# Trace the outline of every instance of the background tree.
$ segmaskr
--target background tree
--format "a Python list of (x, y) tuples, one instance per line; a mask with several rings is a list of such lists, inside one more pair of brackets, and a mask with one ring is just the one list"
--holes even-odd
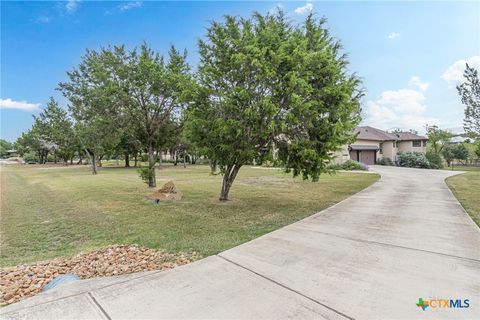
[(439, 127), (435, 125), (429, 126), (427, 124), (426, 129), (429, 144), (429, 146), (434, 153), (438, 155), (442, 152), (443, 148), (448, 144), (449, 144), (453, 136), (453, 134), (448, 131), (440, 129)]
[(156, 151), (158, 159), (161, 165), (161, 157), (164, 152), (169, 151), (171, 157), (175, 157), (177, 150), (176, 148), (179, 142), (182, 131), (182, 127), (178, 119), (168, 119), (157, 131), (154, 137), (154, 148)]
[(117, 144), (120, 138), (119, 132), (122, 126), (117, 120), (118, 110), (119, 106), (114, 98), (116, 93), (114, 88), (104, 80), (112, 75), (108, 72), (108, 67), (113, 64), (106, 57), (101, 55), (94, 51), (88, 50), (78, 67), (72, 71), (67, 73), (69, 81), (59, 84), (59, 89), (66, 98), (70, 100), (69, 109), (75, 122), (74, 127), (75, 136), (84, 150), (86, 154), (90, 157), (92, 173), (97, 175), (97, 159), (106, 149), (110, 149)]
[(115, 148), (115, 154), (123, 154), (125, 162), (125, 167), (130, 167), (130, 156), (135, 155), (139, 153), (141, 149), (141, 144), (136, 137), (135, 129), (133, 125), (128, 125), (123, 128), (119, 144)]
[(474, 152), (478, 160), (479, 158), (480, 160), (480, 139), (477, 139), (474, 144)]
[(452, 144), (446, 144), (442, 149), (441, 153), (443, 157), (447, 163), (447, 165), (449, 168), (451, 164), (455, 158), (454, 151), (454, 145)]
[(454, 160), (465, 161), (469, 158), (468, 157), (469, 153), (467, 148), (461, 143), (448, 143), (442, 150), (442, 154), (448, 166), (452, 166), (453, 169), (453, 164)]
[(158, 54), (153, 51), (144, 43), (139, 49), (135, 49), (127, 54), (122, 47), (116, 47), (111, 51), (111, 55), (125, 56), (124, 63), (121, 67), (121, 71), (116, 74), (120, 80), (117, 84), (122, 94), (119, 98), (122, 103), (122, 110), (138, 127), (137, 138), (147, 150), (148, 156), (148, 187), (156, 187), (154, 151), (159, 140), (159, 134), (163, 129), (166, 135), (169, 131), (164, 129), (175, 119), (180, 117), (184, 92), (190, 83), (189, 68), (185, 61), (186, 53), (182, 55), (172, 46), (169, 52), (167, 62)]
[(15, 147), (20, 156), (25, 157), (26, 154), (34, 153), (37, 157), (38, 163), (42, 164), (46, 163), (48, 154), (51, 150), (52, 146), (47, 144), (41, 137), (39, 133), (40, 129), (35, 122), (31, 129), (24, 133), (17, 139), (15, 143)]
[(200, 64), (198, 72), (198, 87), (196, 98), (187, 115), (189, 136), (197, 146), (204, 149), (209, 158), (217, 162), (224, 176), (219, 200), (228, 200), (230, 188), (242, 166), (262, 157), (275, 145), (279, 148), (278, 156), (287, 170), (306, 179), (318, 180), (320, 173), (326, 170), (326, 166), (338, 146), (352, 141), (353, 128), (358, 124), (360, 108), (359, 101), (361, 94), (357, 77), (347, 74), (345, 56), (340, 53), (341, 45), (330, 37), (323, 20), (317, 21), (310, 14), (302, 28), (292, 26), (281, 11), (274, 15), (255, 14), (249, 20), (227, 16), (223, 23), (213, 22), (207, 32), (207, 40), (199, 42)]
[(459, 161), (464, 163), (468, 160), (469, 154), (469, 152), (466, 146), (462, 143), (457, 143), (459, 144), (455, 144), (453, 150), (454, 159), (459, 160)]
[(13, 144), (4, 139), (0, 139), (0, 157), (4, 158), (7, 154), (7, 150), (8, 151), (13, 149)]
[(480, 83), (478, 75), (478, 70), (466, 64), (466, 68), (464, 74), (465, 82), (457, 86), (457, 89), (461, 98), (462, 103), (466, 106), (465, 111), (464, 123), (464, 127), (465, 131), (473, 136), (480, 137)]
[(35, 118), (36, 124), (40, 129), (41, 127), (43, 141), (44, 141), (54, 146), (56, 155), (60, 156), (62, 160), (66, 163), (72, 158), (75, 152), (75, 137), (73, 129), (73, 125), (68, 115), (67, 111), (60, 107), (56, 101), (51, 97), (50, 100), (40, 114)]

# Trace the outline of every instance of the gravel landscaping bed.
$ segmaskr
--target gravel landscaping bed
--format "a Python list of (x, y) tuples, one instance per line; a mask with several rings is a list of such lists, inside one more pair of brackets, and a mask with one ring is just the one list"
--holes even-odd
[(70, 259), (43, 261), (34, 264), (0, 268), (0, 305), (10, 304), (34, 295), (40, 292), (45, 285), (58, 275), (67, 274), (74, 274), (83, 279), (104, 276), (111, 276), (143, 271), (160, 270), (169, 269), (198, 260), (200, 256), (196, 253), (168, 253), (132, 245), (128, 246), (115, 245), (99, 250), (85, 253), (81, 253)]

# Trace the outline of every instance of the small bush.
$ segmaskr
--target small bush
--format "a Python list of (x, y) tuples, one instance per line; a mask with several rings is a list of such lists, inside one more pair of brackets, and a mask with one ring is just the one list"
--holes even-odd
[(38, 160), (38, 159), (37, 155), (33, 152), (29, 152), (29, 153), (24, 154), (23, 158), (26, 163), (32, 163), (32, 162), (36, 163)]
[(393, 161), (389, 158), (387, 157), (385, 157), (377, 161), (377, 164), (387, 166), (393, 166), (395, 165)]
[(440, 155), (436, 153), (431, 150), (430, 150), (426, 152), (426, 157), (429, 162), (430, 166), (430, 168), (434, 169), (438, 169), (443, 168), (443, 163), (442, 159)]
[(397, 161), (399, 166), (403, 167), (420, 168), (430, 168), (430, 164), (425, 155), (425, 154), (418, 152), (405, 152), (407, 153), (400, 152), (397, 156)]
[(362, 163), (352, 160), (347, 160), (347, 161), (341, 164), (332, 164), (328, 166), (328, 169), (335, 170), (362, 170), (367, 171), (369, 170), (368, 166)]
[(151, 169), (147, 167), (148, 168), (140, 168), (137, 170), (139, 174), (139, 175), (144, 182), (148, 185), (150, 180), (153, 176), (153, 170), (149, 170)]

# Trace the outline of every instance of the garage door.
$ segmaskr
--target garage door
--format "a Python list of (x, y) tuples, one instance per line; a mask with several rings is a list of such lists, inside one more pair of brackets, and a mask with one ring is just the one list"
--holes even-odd
[(375, 155), (376, 151), (367, 150), (363, 150), (359, 152), (359, 162), (369, 165), (374, 165), (375, 163)]

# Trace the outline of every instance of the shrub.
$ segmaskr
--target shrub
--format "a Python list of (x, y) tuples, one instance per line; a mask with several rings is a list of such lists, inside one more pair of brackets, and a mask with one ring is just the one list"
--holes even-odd
[(432, 150), (428, 150), (426, 154), (426, 158), (429, 162), (430, 166), (430, 168), (434, 169), (438, 169), (443, 168), (443, 161), (440, 155), (436, 153)]
[(137, 170), (139, 174), (139, 175), (144, 182), (148, 185), (149, 185), (149, 181), (150, 181), (152, 177), (154, 172), (147, 167), (148, 168), (140, 168)]
[(387, 166), (394, 166), (394, 162), (389, 158), (387, 157), (385, 157), (377, 161), (377, 164)]
[(421, 168), (430, 168), (430, 164), (426, 157), (423, 153), (417, 152), (407, 152), (405, 153), (401, 152), (397, 154), (397, 159), (398, 165), (402, 167)]
[(38, 160), (38, 159), (37, 155), (33, 152), (29, 152), (29, 153), (24, 154), (23, 158), (26, 163), (32, 163), (32, 162), (36, 163)]
[(347, 161), (341, 164), (332, 164), (328, 166), (328, 169), (335, 170), (362, 170), (367, 171), (369, 170), (368, 166), (362, 163), (352, 160), (347, 160)]

